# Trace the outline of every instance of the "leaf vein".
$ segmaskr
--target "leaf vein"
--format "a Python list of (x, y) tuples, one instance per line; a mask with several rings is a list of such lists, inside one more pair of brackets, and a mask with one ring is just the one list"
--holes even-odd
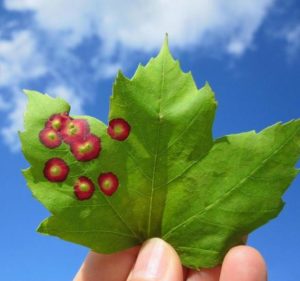
[(150, 238), (151, 228), (152, 211), (153, 205), (153, 200), (155, 189), (155, 177), (157, 165), (157, 161), (159, 150), (160, 137), (161, 123), (160, 114), (161, 116), (161, 106), (162, 92), (164, 87), (165, 77), (165, 56), (163, 53), (162, 69), (161, 84), (159, 96), (159, 103), (158, 114), (159, 122), (157, 132), (157, 136), (156, 151), (154, 157), (154, 162), (152, 175), (151, 184), (151, 191), (149, 203), (149, 210), (148, 219), (147, 234)]
[(141, 242), (143, 241), (140, 238), (132, 229), (126, 222), (116, 209), (114, 207), (109, 200), (105, 195), (103, 195), (106, 201), (111, 208), (117, 216), (119, 219), (126, 227), (134, 236), (135, 238)]
[(224, 192), (224, 196), (220, 197), (211, 204), (206, 207), (177, 225), (170, 229), (167, 233), (163, 235), (163, 239), (167, 239), (168, 238), (172, 235), (172, 233), (180, 228), (189, 224), (195, 219), (212, 208), (226, 198), (235, 190), (245, 182), (249, 178), (255, 174), (258, 170), (262, 168), (271, 157), (275, 155), (285, 147), (293, 138), (299, 130), (297, 127), (294, 132), (279, 146), (273, 151), (263, 160), (262, 160), (260, 165), (254, 169), (246, 176), (233, 186), (225, 193)]

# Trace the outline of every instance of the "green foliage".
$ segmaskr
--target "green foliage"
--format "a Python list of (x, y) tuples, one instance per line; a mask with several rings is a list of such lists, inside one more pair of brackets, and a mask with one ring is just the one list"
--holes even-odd
[[(107, 130), (107, 126), (100, 121), (88, 116), (76, 117), (88, 121), (90, 133), (96, 136), (101, 140), (101, 150), (98, 156), (85, 162), (76, 158), (71, 144), (64, 141), (57, 147), (50, 148), (41, 142), (39, 135), (52, 115), (69, 112), (69, 106), (65, 101), (32, 91), (26, 91), (29, 101), (25, 119), (25, 130), (20, 135), (24, 155), (32, 166), (23, 173), (34, 196), (51, 212), (51, 216), (42, 222), (37, 231), (87, 246), (97, 252), (110, 253), (137, 245), (151, 237), (161, 237), (171, 244), (178, 252), (184, 265), (193, 268), (212, 267), (220, 263), (230, 247), (242, 243), (242, 237), (278, 215), (283, 206), (281, 196), (299, 172), (294, 167), (300, 155), (300, 119), (283, 124), (278, 123), (258, 133), (253, 131), (224, 137), (214, 141), (211, 133), (216, 106), (213, 92), (208, 84), (198, 90), (190, 73), (182, 73), (178, 62), (172, 58), (166, 41), (157, 57), (152, 59), (145, 67), (139, 66), (133, 78), (128, 80), (120, 71), (113, 87), (109, 120), (118, 119), (124, 120), (130, 126), (130, 130), (122, 123), (114, 134), (125, 133), (125, 139), (114, 139)], [(62, 158), (69, 168), (67, 178), (62, 181), (51, 181), (45, 177), (45, 163), (52, 158)], [(88, 177), (94, 184), (95, 190), (84, 185), (83, 192), (90, 189), (93, 195), (84, 201), (75, 195), (74, 186), (79, 177)], [(111, 188), (112, 180), (100, 191), (99, 176), (106, 173), (113, 174), (118, 182), (118, 188), (105, 194), (105, 188)]]

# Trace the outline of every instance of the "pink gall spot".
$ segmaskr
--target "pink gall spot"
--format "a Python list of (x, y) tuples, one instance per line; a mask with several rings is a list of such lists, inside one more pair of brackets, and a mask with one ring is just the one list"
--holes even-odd
[(112, 138), (119, 141), (124, 141), (129, 135), (131, 128), (129, 124), (123, 119), (122, 118), (118, 118), (110, 121), (109, 124), (107, 131), (107, 132), (110, 136)]
[(54, 130), (58, 131), (62, 130), (65, 125), (72, 119), (68, 114), (67, 112), (63, 112), (65, 113), (61, 113), (52, 115), (46, 123), (45, 126), (46, 128), (50, 128)]
[(68, 121), (62, 129), (61, 132), (62, 137), (65, 143), (70, 144), (75, 141), (78, 140), (85, 140), (87, 136), (88, 136), (90, 131), (88, 122), (86, 120), (80, 119), (75, 119)]
[(69, 172), (69, 168), (65, 161), (59, 158), (51, 158), (53, 159), (49, 159), (45, 164), (43, 172), (46, 179), (47, 179), (51, 182), (63, 182), (67, 177)]
[(100, 138), (92, 134), (91, 134), (87, 136), (85, 140), (78, 140), (78, 139), (74, 141), (70, 144), (72, 154), (73, 154), (78, 161), (89, 161), (98, 157), (101, 151), (101, 142)]
[(117, 176), (111, 172), (107, 172), (109, 173), (104, 173), (100, 174), (98, 178), (98, 182), (100, 189), (105, 195), (110, 196), (117, 191), (119, 184), (119, 182)]
[(60, 134), (55, 130), (51, 128), (45, 128), (39, 132), (39, 138), (42, 144), (47, 147), (51, 149), (55, 148), (61, 145), (62, 142)]
[(86, 200), (92, 197), (93, 194), (95, 190), (95, 187), (92, 181), (88, 178), (84, 176), (82, 176), (77, 179), (74, 185), (74, 193), (78, 200)]

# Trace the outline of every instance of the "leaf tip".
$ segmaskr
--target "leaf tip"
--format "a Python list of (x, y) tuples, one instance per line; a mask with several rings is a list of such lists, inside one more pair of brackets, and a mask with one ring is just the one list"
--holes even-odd
[(30, 90), (26, 89), (22, 89), (22, 92), (26, 95), (28, 95), (30, 92)]
[(168, 32), (166, 32), (165, 35), (164, 41), (164, 45), (168, 46)]
[(205, 81), (204, 87), (202, 88), (206, 89), (206, 90), (211, 96), (213, 104), (214, 102), (215, 108), (218, 106), (218, 103), (216, 99), (215, 98), (215, 94), (208, 81)]
[(36, 231), (43, 234), (46, 234), (47, 232), (43, 222), (37, 227)]
[(160, 50), (159, 55), (168, 55), (172, 58), (173, 58), (170, 51), (169, 46), (168, 33), (166, 33), (165, 36), (164, 41)]
[(17, 134), (20, 140), (22, 137), (23, 132), (21, 130), (20, 129), (19, 131), (18, 129)]
[(42, 93), (32, 90), (26, 89), (22, 89), (22, 92), (28, 97), (29, 97), (36, 94), (40, 94)]
[(48, 226), (48, 222), (51, 217), (44, 219), (39, 225), (36, 230), (37, 232), (43, 234), (48, 235), (50, 234), (47, 224)]
[(122, 79), (120, 80), (126, 80), (126, 77), (120, 68), (117, 73), (116, 80)]

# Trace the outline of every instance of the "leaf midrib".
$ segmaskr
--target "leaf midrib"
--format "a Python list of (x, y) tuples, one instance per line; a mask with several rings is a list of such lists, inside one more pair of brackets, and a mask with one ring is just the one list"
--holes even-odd
[(152, 175), (151, 180), (151, 191), (149, 203), (148, 221), (147, 228), (147, 237), (150, 237), (151, 231), (152, 210), (153, 206), (153, 200), (155, 189), (155, 178), (157, 165), (157, 161), (159, 152), (161, 124), (161, 106), (162, 92), (164, 87), (165, 77), (165, 52), (161, 55), (163, 56), (162, 61), (162, 66), (161, 85), (159, 95), (159, 103), (158, 114), (159, 122), (157, 132), (157, 136), (156, 149), (154, 157), (154, 162)]

